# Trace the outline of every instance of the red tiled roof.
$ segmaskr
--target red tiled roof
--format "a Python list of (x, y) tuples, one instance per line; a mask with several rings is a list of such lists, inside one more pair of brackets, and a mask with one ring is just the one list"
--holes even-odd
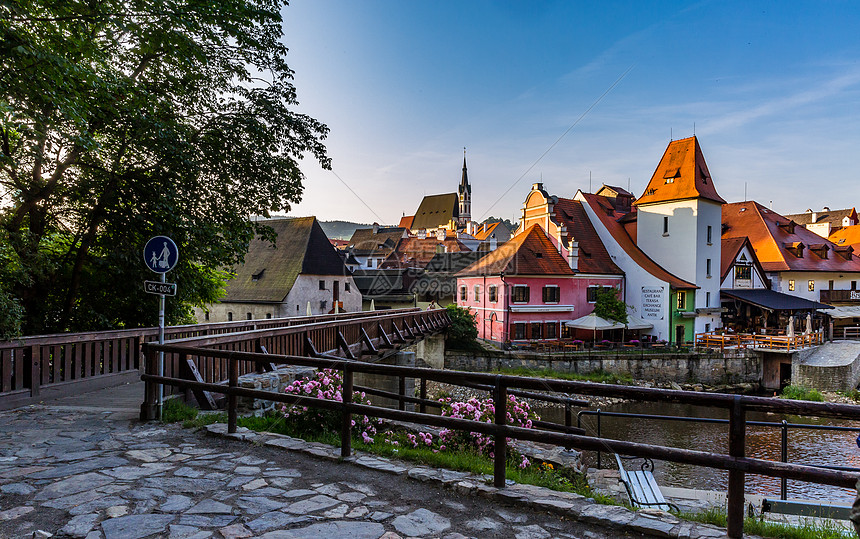
[(655, 277), (668, 283), (675, 289), (697, 289), (698, 287), (672, 274), (663, 268), (642, 251), (628, 234), (623, 224), (617, 221), (624, 214), (619, 214), (605, 197), (594, 194), (581, 193), (598, 218), (619, 245), (631, 259), (646, 271)]
[(486, 231), (483, 230), (483, 226), (478, 227), (478, 229), (473, 236), (476, 240), (482, 241), (486, 240), (492, 235), (499, 225), (503, 226), (501, 222), (494, 222), (486, 225)]
[(540, 226), (536, 224), (530, 227), (527, 231), (515, 237), (458, 273), (456, 277), (461, 277), (485, 275), (497, 275), (504, 271), (506, 275), (574, 275), (575, 273)]
[(606, 274), (623, 274), (623, 272), (612, 260), (599, 237), (580, 202), (559, 197), (554, 207), (556, 222), (565, 226), (568, 232), (568, 237), (563, 239), (566, 247), (571, 235), (579, 244), (580, 254), (578, 262), (578, 272), (583, 273)]
[[(841, 255), (834, 252), (837, 245), (800, 226), (791, 226), (792, 221), (753, 201), (725, 204), (722, 208), (723, 238), (748, 237), (763, 268), (767, 271), (833, 271), (860, 272), (860, 258), (853, 256), (848, 261)], [(827, 248), (827, 258), (823, 258), (818, 254), (807, 249), (803, 249), (803, 257), (798, 257), (792, 252), (792, 248), (801, 245), (807, 247), (820, 245)]]
[(412, 267), (425, 267), (437, 253), (437, 248), (440, 244), (445, 247), (445, 252), (451, 253), (458, 252), (471, 251), (467, 246), (454, 237), (446, 237), (446, 239), (441, 241), (433, 237), (427, 238), (409, 237), (401, 240), (392, 256), (386, 261), (386, 265), (390, 265), (395, 264), (401, 267), (405, 266)]
[(717, 193), (712, 180), (696, 137), (688, 138), (670, 142), (660, 162), (642, 196), (633, 203), (639, 205), (689, 199), (702, 198), (721, 203), (726, 203)]

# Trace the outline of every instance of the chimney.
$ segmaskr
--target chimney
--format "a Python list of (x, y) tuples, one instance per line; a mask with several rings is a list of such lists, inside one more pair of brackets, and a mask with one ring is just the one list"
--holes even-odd
[(426, 239), (427, 237), (427, 233), (426, 229), (423, 229), (423, 228), (418, 231), (418, 238), (421, 239)]
[(492, 234), (489, 241), (489, 247), (490, 251), (492, 251), (496, 250), (498, 246), (498, 242), (496, 237), (495, 234)]
[(570, 266), (573, 271), (578, 271), (579, 249), (579, 243), (572, 236), (569, 241), (568, 248), (568, 261)]
[(812, 223), (816, 223), (818, 214), (817, 212), (813, 211), (811, 214), (811, 221)]
[(537, 182), (532, 185), (532, 190), (543, 190), (543, 183), (541, 182)]
[(379, 230), (379, 224), (376, 222), (374, 222), (372, 228), (373, 234), (377, 234)]
[(485, 234), (487, 231), (487, 223), (485, 223), (487, 222), (483, 223), (483, 233)]
[(475, 222), (469, 221), (466, 225), (466, 233), (469, 235), (474, 235), (475, 230), (474, 229)]

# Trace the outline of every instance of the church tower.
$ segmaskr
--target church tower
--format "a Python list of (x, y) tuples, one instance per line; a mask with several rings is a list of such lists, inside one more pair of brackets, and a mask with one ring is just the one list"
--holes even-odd
[(465, 151), (464, 147), (464, 157), (461, 182), (458, 188), (459, 210), (459, 222), (462, 226), (471, 221), (471, 187), (468, 181)]

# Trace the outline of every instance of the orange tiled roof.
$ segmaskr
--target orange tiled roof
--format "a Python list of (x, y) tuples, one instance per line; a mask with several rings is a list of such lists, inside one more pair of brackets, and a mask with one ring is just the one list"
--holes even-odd
[(842, 228), (831, 234), (828, 239), (832, 242), (841, 247), (849, 246), (853, 247), (855, 252), (860, 251), (860, 224)]
[(383, 267), (387, 267), (391, 265), (398, 267), (408, 266), (409, 267), (425, 267), (437, 253), (437, 247), (442, 244), (445, 248), (445, 252), (451, 253), (458, 252), (471, 251), (467, 246), (454, 237), (446, 237), (446, 239), (441, 241), (433, 237), (426, 238), (410, 237), (401, 239), (394, 252)]
[(575, 273), (540, 226), (536, 224), (530, 227), (527, 231), (515, 237), (458, 273), (457, 277), (462, 277), (486, 275), (497, 275), (504, 271), (506, 275), (574, 275)]
[(572, 235), (579, 244), (580, 252), (578, 263), (578, 272), (583, 273), (606, 274), (615, 274), (622, 275), (623, 271), (613, 262), (593, 226), (580, 202), (575, 200), (558, 197), (554, 209), (556, 221), (565, 226), (568, 232), (568, 237), (563, 239), (566, 243)]
[(486, 225), (486, 231), (483, 230), (483, 226), (478, 227), (478, 229), (474, 235), (473, 234), (474, 238), (480, 241), (484, 241), (488, 239), (494, 232), (498, 226), (502, 224), (501, 222), (495, 222)]
[(407, 229), (411, 229), (412, 228), (412, 224), (415, 216), (413, 215), (411, 216), (403, 216), (400, 221), (398, 225), (398, 227), (399, 227)]
[(655, 277), (669, 283), (675, 289), (698, 289), (696, 285), (685, 281), (664, 269), (640, 249), (628, 234), (623, 224), (617, 221), (624, 215), (616, 212), (610, 201), (605, 197), (594, 194), (581, 193), (600, 221), (627, 255), (642, 268)]
[[(748, 237), (763, 268), (767, 271), (833, 271), (860, 272), (860, 257), (852, 256), (847, 261), (845, 255), (849, 254), (832, 242), (824, 239), (801, 226), (794, 226), (794, 222), (753, 201), (727, 204), (722, 207), (723, 238)], [(818, 253), (810, 249), (814, 245)], [(826, 251), (827, 258), (820, 256)], [(797, 256), (798, 251), (802, 252), (802, 256)]]
[(640, 205), (689, 199), (702, 198), (721, 203), (726, 203), (718, 194), (715, 188), (696, 137), (688, 138), (670, 142), (660, 162), (642, 196), (635, 201), (634, 205)]

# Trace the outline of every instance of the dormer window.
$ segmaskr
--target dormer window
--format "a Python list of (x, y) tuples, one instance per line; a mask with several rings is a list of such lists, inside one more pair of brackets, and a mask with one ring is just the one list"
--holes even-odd
[(259, 281), (262, 277), (264, 273), (265, 269), (261, 269), (259, 272), (252, 274), (252, 281), (255, 282)]
[(828, 259), (828, 252), (830, 249), (827, 244), (813, 244), (809, 246), (810, 250), (816, 254), (819, 258), (824, 259)]
[(790, 242), (784, 244), (784, 248), (797, 258), (803, 258), (803, 251), (805, 247), (802, 242)]
[(837, 254), (846, 260), (852, 260), (853, 247), (849, 246), (837, 246), (832, 250)]
[(790, 220), (790, 221), (783, 223), (778, 223), (778, 226), (789, 234), (794, 234), (795, 232), (795, 228), (796, 224), (794, 221)]

